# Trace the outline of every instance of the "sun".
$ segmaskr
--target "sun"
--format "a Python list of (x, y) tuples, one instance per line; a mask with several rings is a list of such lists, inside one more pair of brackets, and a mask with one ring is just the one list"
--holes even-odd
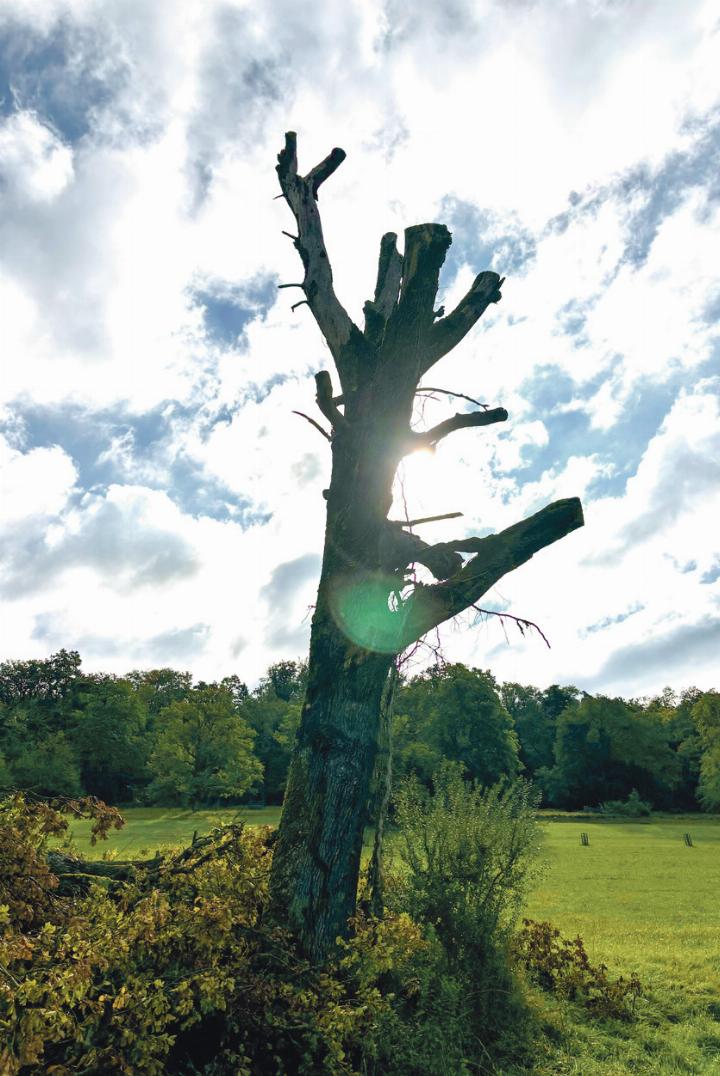
[(396, 519), (411, 518), (443, 511), (448, 497), (447, 476), (437, 458), (437, 453), (431, 449), (421, 449), (404, 458), (400, 463), (396, 474), (393, 492), (393, 505), (391, 517)]

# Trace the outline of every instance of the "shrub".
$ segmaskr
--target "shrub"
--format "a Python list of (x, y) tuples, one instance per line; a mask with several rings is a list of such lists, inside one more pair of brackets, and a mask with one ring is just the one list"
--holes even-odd
[(0, 1045), (0, 1071), (6, 1076), (62, 1075), (77, 1072), (120, 1073), (260, 1076), (265, 1073), (459, 1076), (519, 1058), (529, 1039), (528, 1012), (509, 961), (509, 939), (519, 900), (530, 875), (538, 833), (532, 819), (534, 796), (524, 784), (485, 790), (463, 783), (458, 768), (441, 769), (431, 794), (409, 784), (398, 797), (399, 844), (404, 869), (391, 878), (387, 913), (381, 920), (356, 917), (352, 936), (326, 968), (313, 967), (298, 955), (288, 934), (265, 918), (272, 847), (269, 830), (223, 827), (181, 852), (134, 866), (113, 860), (101, 865), (112, 878), (93, 878), (95, 867), (47, 849), (66, 829), (66, 813), (92, 815), (98, 836), (122, 822), (117, 812), (91, 800), (32, 804), (19, 795), (0, 803)]
[[(393, 847), (399, 865), (388, 884), (387, 903), (396, 913), (405, 912), (423, 926), (430, 953), (421, 973), (415, 1005), (423, 1017), (415, 1027), (418, 1050), (424, 1030), (435, 1036), (437, 1067), (428, 1067), (429, 1057), (407, 1072), (462, 1072), (466, 1069), (449, 1065), (453, 1056), (475, 1067), (487, 1060), (487, 1053), (522, 1048), (518, 1027), (528, 1022), (526, 1008), (514, 977), (509, 955), (512, 932), (523, 897), (534, 874), (540, 832), (535, 818), (537, 795), (527, 783), (516, 781), (486, 789), (463, 780), (461, 766), (445, 762), (435, 774), (431, 793), (412, 777), (402, 785), (395, 799), (395, 817), (398, 830)], [(409, 1021), (395, 1030), (404, 1036), (406, 1052), (410, 1045)]]
[(414, 778), (407, 779), (395, 797), (395, 815), (398, 831), (395, 853), (404, 868), (397, 883), (404, 909), (415, 919), (432, 924), (453, 960), (462, 960), (468, 947), (486, 946), (491, 938), (507, 933), (513, 925), (533, 874), (540, 840), (536, 816), (538, 796), (529, 784), (519, 781), (500, 783), (488, 789), (463, 780), (461, 766), (444, 762), (433, 777), (433, 792), (429, 792)]
[[(126, 878), (94, 886), (80, 900), (62, 896), (45, 856), (47, 837), (61, 834), (66, 822), (50, 805), (30, 805), (20, 795), (3, 805), (3, 843), (0, 847), (0, 1071), (5, 1075), (84, 1072), (161, 1074), (167, 1073), (248, 1074), (272, 1072), (355, 1073), (364, 1055), (372, 1059), (376, 1030), (393, 1005), (402, 1008), (415, 989), (411, 968), (428, 945), (407, 915), (392, 915), (378, 925), (357, 919), (354, 937), (332, 967), (318, 970), (297, 956), (286, 932), (264, 922), (270, 859), (267, 830), (227, 826), (184, 851), (146, 867), (126, 868)], [(391, 970), (396, 992), (381, 991), (380, 982)]]
[(560, 931), (549, 923), (524, 919), (522, 929), (514, 939), (514, 953), (538, 985), (567, 999), (579, 1002), (597, 1017), (627, 1019), (633, 1015), (635, 1002), (642, 992), (641, 983), (634, 973), (626, 980), (622, 976), (615, 980), (609, 980), (605, 964), (591, 965), (581, 938), (569, 939), (562, 937)]
[(630, 793), (625, 801), (617, 800), (603, 802), (600, 806), (600, 812), (607, 815), (613, 815), (627, 817), (644, 817), (649, 816), (652, 812), (652, 805), (648, 802), (641, 799), (637, 790), (633, 789)]

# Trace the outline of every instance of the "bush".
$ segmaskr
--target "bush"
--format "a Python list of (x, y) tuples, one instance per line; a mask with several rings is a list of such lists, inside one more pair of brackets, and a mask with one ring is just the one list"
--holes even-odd
[(425, 963), (420, 962), (414, 1020), (406, 1013), (403, 1024), (395, 1024), (394, 1056), (414, 1056), (414, 1067), (400, 1068), (398, 1072), (459, 1073), (486, 1063), (490, 1051), (498, 1055), (523, 1049), (521, 1026), (528, 1026), (528, 1013), (513, 973), (509, 952), (513, 928), (526, 890), (534, 875), (540, 833), (536, 820), (537, 794), (524, 782), (516, 781), (486, 789), (463, 780), (461, 765), (444, 763), (436, 773), (430, 793), (414, 777), (403, 783), (395, 799), (395, 817), (398, 830), (393, 848), (399, 868), (388, 880), (387, 904), (396, 914), (404, 912), (423, 927), (428, 946)]
[(600, 813), (608, 815), (612, 815), (626, 817), (646, 817), (651, 815), (652, 811), (652, 804), (641, 799), (637, 790), (633, 789), (630, 793), (625, 801), (617, 800), (603, 802), (600, 806)]
[(642, 993), (641, 983), (634, 973), (627, 980), (622, 977), (611, 981), (607, 975), (607, 967), (603, 964), (592, 966), (580, 937), (570, 940), (561, 936), (560, 931), (547, 922), (539, 922), (523, 919), (523, 928), (516, 937), (514, 944), (515, 955), (528, 970), (532, 979), (543, 988), (567, 999), (579, 1002), (596, 1016), (629, 1019), (633, 1013), (635, 1001)]
[[(527, 1053), (532, 1025), (510, 961), (510, 937), (518, 905), (531, 874), (537, 840), (533, 793), (522, 783), (485, 790), (463, 783), (458, 767), (442, 767), (431, 794), (410, 782), (397, 797), (399, 869), (389, 880), (387, 914), (381, 919), (355, 918), (352, 936), (324, 969), (310, 965), (298, 955), (288, 934), (265, 918), (272, 847), (269, 830), (227, 825), (178, 853), (141, 864), (86, 864), (47, 848), (64, 834), (67, 813), (91, 815), (99, 836), (123, 822), (117, 812), (92, 800), (32, 804), (19, 795), (0, 803), (0, 1041), (0, 1071), (7, 1076), (34, 1076), (80, 1072), (257, 1076), (267, 1073), (455, 1076), (476, 1071), (506, 1071)], [(112, 879), (90, 876), (100, 866)]]
[[(67, 823), (58, 810), (46, 804), (31, 805), (19, 795), (1, 805), (0, 884), (0, 1071), (5, 1075), (84, 1072), (162, 1074), (167, 1073), (248, 1074), (276, 1072), (339, 1073), (370, 1072), (376, 1033), (394, 1005), (401, 1010), (416, 989), (412, 969), (429, 947), (407, 915), (391, 915), (379, 924), (357, 919), (354, 937), (332, 967), (318, 970), (298, 957), (286, 932), (264, 922), (270, 859), (267, 830), (227, 826), (180, 853), (145, 867), (127, 867), (125, 878), (102, 885), (91, 884), (81, 898), (62, 895), (63, 884), (48, 868), (46, 841), (61, 834)], [(100, 812), (99, 806), (89, 801), (61, 806), (74, 812)], [(96, 825), (116, 824), (117, 815), (110, 810)], [(381, 980), (393, 977), (395, 992), (380, 990)]]

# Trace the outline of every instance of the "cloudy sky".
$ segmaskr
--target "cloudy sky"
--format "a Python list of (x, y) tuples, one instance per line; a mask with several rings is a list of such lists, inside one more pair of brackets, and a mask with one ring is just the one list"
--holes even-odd
[[(291, 313), (292, 294), (276, 284), (298, 279), (297, 255), (281, 232), (292, 220), (277, 192), (274, 164), (285, 130), (296, 129), (303, 171), (340, 144), (349, 158), (323, 189), (322, 212), (339, 294), (356, 319), (372, 290), (380, 234), (426, 220), (447, 223), (454, 237), (440, 286), (447, 306), (483, 268), (506, 275), (502, 301), (427, 380), (511, 412), (503, 427), (455, 433), (435, 454), (408, 460), (402, 481), (412, 515), (462, 510), (463, 519), (422, 529), (429, 541), (498, 530), (561, 496), (582, 496), (587, 525), (503, 580), (484, 604), (538, 621), (553, 645), (468, 618), (443, 631), (444, 654), (525, 683), (571, 682), (589, 690), (641, 696), (669, 685), (720, 686), (719, 394), (720, 20), (715, 0), (372, 0), (233, 2), (202, 0), (0, 0), (0, 272), (1, 658), (44, 656), (61, 647), (80, 649), (86, 668), (116, 671), (171, 664), (208, 679), (234, 672), (253, 683), (271, 661), (303, 654), (320, 559), (328, 446), (292, 409), (313, 412), (313, 375), (329, 357), (306, 306)], [(456, 411), (458, 402), (442, 396), (426, 404), (418, 429)]]

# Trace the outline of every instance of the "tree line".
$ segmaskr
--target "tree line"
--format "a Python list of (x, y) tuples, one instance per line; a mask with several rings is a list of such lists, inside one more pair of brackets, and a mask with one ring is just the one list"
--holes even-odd
[[(0, 789), (20, 789), (42, 796), (91, 794), (109, 803), (198, 806), (225, 803), (281, 804), (306, 684), (306, 665), (299, 660), (274, 663), (252, 692), (236, 674), (212, 683), (194, 682), (191, 673), (167, 668), (130, 672), (124, 676), (83, 672), (78, 652), (62, 650), (48, 658), (0, 663)], [(466, 776), (488, 786), (502, 778), (521, 775), (537, 785), (544, 805), (573, 810), (625, 799), (634, 792), (660, 810), (720, 810), (720, 693), (689, 688), (678, 695), (668, 688), (656, 697), (629, 700), (588, 694), (572, 686), (553, 685), (544, 690), (515, 683), (498, 683), (490, 672), (455, 664), (438, 665), (411, 679), (401, 679), (396, 692), (393, 719), (393, 782), (415, 773), (425, 784), (445, 761), (460, 763)]]

